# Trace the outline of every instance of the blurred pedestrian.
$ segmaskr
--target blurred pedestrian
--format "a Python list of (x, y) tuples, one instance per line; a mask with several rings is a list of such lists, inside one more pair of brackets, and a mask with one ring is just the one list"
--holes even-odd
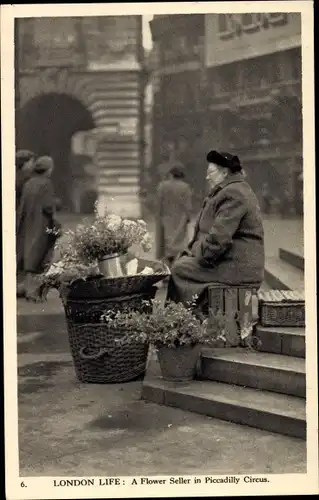
[(157, 233), (156, 238), (157, 258), (164, 258), (169, 265), (171, 265), (176, 256), (185, 248), (188, 232), (188, 225), (190, 221), (192, 208), (192, 191), (185, 179), (184, 169), (178, 164), (171, 167), (167, 179), (160, 183), (157, 190)]
[(261, 195), (262, 193), (263, 212), (266, 214), (270, 214), (272, 207), (272, 203), (271, 194), (269, 188), (269, 186), (267, 182), (265, 182), (262, 184), (262, 188)]
[[(24, 185), (28, 181), (31, 176), (33, 172), (34, 164), (36, 156), (34, 152), (27, 150), (21, 150), (17, 151), (15, 160), (16, 166), (15, 191), (16, 195), (15, 199), (16, 209), (16, 253), (17, 251), (17, 246), (19, 239), (19, 235), (17, 229), (17, 224), (18, 212), (22, 194)], [(17, 286), (17, 295), (20, 296), (23, 292), (23, 283), (24, 277), (21, 262), (17, 257), (16, 262)]]
[(294, 205), (295, 201), (293, 195), (292, 190), (287, 187), (285, 187), (283, 193), (279, 206), (279, 210), (282, 218), (293, 216), (295, 212), (295, 208)]
[(231, 285), (241, 285), (254, 283), (258, 288), (263, 280), (264, 268), (264, 239), (263, 228), (259, 204), (257, 198), (251, 188), (242, 175), (242, 168), (238, 157), (229, 154), (212, 151), (207, 154), (208, 165), (206, 178), (210, 187), (210, 193), (205, 199), (196, 223), (193, 237), (187, 248), (174, 263), (172, 267), (168, 293), (168, 299), (186, 302), (192, 300), (194, 295), (198, 296), (201, 301), (209, 285), (216, 283)]
[(174, 151), (169, 152), (171, 153), (164, 153), (162, 156), (162, 161), (156, 168), (156, 174), (158, 182), (160, 182), (169, 178), (170, 171), (173, 166), (177, 166), (181, 168), (185, 168), (184, 167), (183, 163), (178, 160)]
[(17, 229), (18, 238), (17, 247), (17, 259), (20, 265), (23, 269), (26, 275), (24, 286), (25, 296), (28, 300), (32, 300), (36, 301), (40, 299), (38, 277), (51, 262), (53, 255), (54, 247), (57, 237), (59, 237), (61, 227), (55, 217), (57, 200), (55, 196), (52, 182), (50, 178), (54, 167), (53, 161), (51, 157), (45, 156), (37, 159), (33, 170), (34, 175), (25, 183), (18, 212)]
[(17, 212), (21, 198), (24, 185), (28, 180), (31, 177), (34, 166), (36, 155), (32, 151), (26, 150), (19, 150), (16, 154), (16, 210)]

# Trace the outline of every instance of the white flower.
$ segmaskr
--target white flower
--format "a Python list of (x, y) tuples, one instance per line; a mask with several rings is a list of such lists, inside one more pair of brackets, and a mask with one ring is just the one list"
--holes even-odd
[(124, 219), (123, 222), (123, 228), (125, 228), (126, 229), (131, 227), (132, 226), (131, 222), (133, 222), (127, 219)]
[(113, 214), (112, 214), (107, 217), (107, 222), (109, 229), (115, 231), (119, 229), (122, 223), (122, 219), (120, 216)]
[(142, 239), (141, 244), (143, 248), (146, 252), (151, 250), (152, 246), (152, 238), (150, 234), (148, 233), (146, 233)]
[(64, 265), (63, 262), (56, 262), (58, 263), (53, 263), (50, 267), (46, 273), (46, 276), (49, 276), (61, 273), (64, 269)]

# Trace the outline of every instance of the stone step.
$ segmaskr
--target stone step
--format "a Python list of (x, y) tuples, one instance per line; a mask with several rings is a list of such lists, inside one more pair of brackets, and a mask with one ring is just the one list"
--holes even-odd
[(306, 405), (304, 399), (250, 388), (231, 385), (219, 382), (205, 381), (193, 381), (186, 385), (179, 385), (164, 381), (161, 376), (157, 360), (151, 360), (142, 387), (142, 399), (157, 403), (182, 409), (219, 419), (268, 431), (306, 439)]
[(279, 248), (279, 258), (284, 261), (300, 270), (304, 271), (304, 255), (294, 250), (292, 250), (284, 248)]
[(255, 335), (262, 342), (258, 347), (258, 351), (297, 357), (301, 358), (305, 358), (305, 328), (293, 327), (264, 327), (260, 325), (257, 325)]
[(240, 348), (213, 349), (209, 348), (202, 348), (201, 371), (201, 379), (243, 386), (284, 394), (301, 397), (305, 397), (306, 393), (305, 360), (295, 357), (269, 353), (252, 351)]
[(304, 274), (301, 270), (282, 260), (278, 257), (271, 257), (266, 260), (265, 269), (265, 280), (268, 285), (273, 289), (292, 290), (300, 290), (304, 289)]

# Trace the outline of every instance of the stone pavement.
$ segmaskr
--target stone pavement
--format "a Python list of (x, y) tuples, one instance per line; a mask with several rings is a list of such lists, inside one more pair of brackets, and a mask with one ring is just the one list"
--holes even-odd
[(302, 473), (306, 472), (306, 445), (304, 441), (229, 423), (181, 410), (141, 401), (141, 380), (123, 384), (83, 384), (77, 381), (68, 347), (68, 341), (63, 316), (51, 323), (44, 317), (43, 326), (38, 322), (38, 332), (20, 331), (18, 336), (19, 428), (20, 476), (88, 476), (207, 474)]
[[(83, 384), (77, 381), (70, 354), (62, 305), (57, 295), (52, 292), (46, 304), (29, 304), (22, 300), (18, 300), (18, 337), (19, 425), (20, 470), (21, 476), (76, 476), (99, 475), (104, 476), (137, 475), (218, 474), (304, 473), (306, 469), (306, 443), (301, 440), (274, 434), (147, 402), (140, 400), (142, 380), (121, 384)], [(268, 239), (275, 247), (278, 243), (278, 238), (272, 235)], [(288, 224), (276, 222), (280, 234)], [(295, 238), (296, 231), (291, 230), (290, 239)], [(274, 230), (274, 222), (268, 225)], [(74, 220), (69, 223), (69, 227), (75, 224)]]

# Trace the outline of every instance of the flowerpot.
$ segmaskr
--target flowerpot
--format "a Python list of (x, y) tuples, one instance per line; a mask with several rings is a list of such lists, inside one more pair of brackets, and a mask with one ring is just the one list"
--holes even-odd
[(159, 347), (157, 353), (159, 362), (163, 378), (168, 381), (181, 382), (187, 382), (195, 379), (197, 361), (200, 353), (201, 345), (195, 345), (193, 346), (182, 346), (174, 348), (168, 347)]
[(120, 254), (114, 254), (110, 255), (107, 255), (100, 259), (99, 264), (99, 269), (101, 273), (105, 276), (109, 278), (114, 278), (121, 277), (124, 275), (121, 262), (121, 258)]

